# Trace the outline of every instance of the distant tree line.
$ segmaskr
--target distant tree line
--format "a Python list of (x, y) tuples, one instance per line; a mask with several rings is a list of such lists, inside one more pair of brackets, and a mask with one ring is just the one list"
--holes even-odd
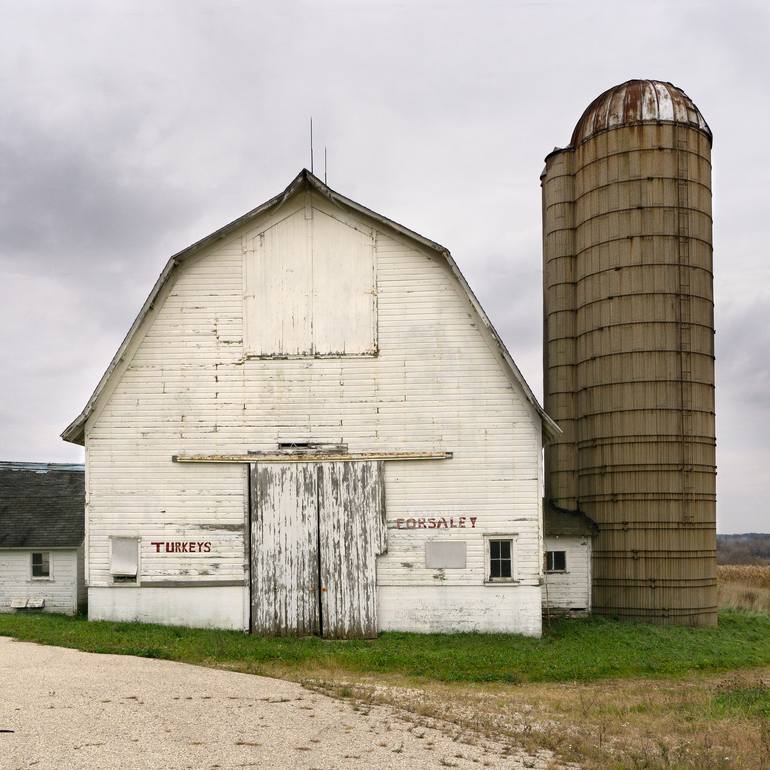
[(770, 565), (770, 534), (754, 533), (726, 535), (717, 535), (717, 563), (722, 564), (743, 564)]

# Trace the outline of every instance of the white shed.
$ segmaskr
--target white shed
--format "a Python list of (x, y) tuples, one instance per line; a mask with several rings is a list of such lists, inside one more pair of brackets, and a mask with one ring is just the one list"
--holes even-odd
[(371, 636), (383, 630), (541, 633), (542, 529), (542, 428), (558, 430), (543, 411), (445, 248), (333, 191), (304, 169), (281, 194), (171, 258), (83, 412), (62, 434), (66, 440), (85, 445), (87, 473), (86, 542), (90, 617), (244, 629), (266, 634), (319, 634), (329, 637)]
[(16, 612), (39, 611), (74, 614), (85, 609), (86, 599), (84, 580), (84, 467), (80, 465), (34, 463), (0, 462), (0, 612)]
[(596, 524), (582, 512), (562, 509), (546, 503), (544, 509), (544, 559), (543, 610), (548, 614), (587, 615), (591, 611), (592, 565), (592, 542), (597, 530)]

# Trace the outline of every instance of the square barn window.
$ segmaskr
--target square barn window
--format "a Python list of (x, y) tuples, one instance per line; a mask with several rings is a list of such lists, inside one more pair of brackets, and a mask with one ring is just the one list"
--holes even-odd
[(44, 579), (50, 579), (50, 552), (33, 552), (31, 556), (31, 573), (33, 578)]
[(516, 537), (492, 537), (486, 540), (487, 571), (486, 582), (513, 582), (517, 581), (516, 558)]
[(566, 551), (545, 551), (545, 572), (566, 572)]

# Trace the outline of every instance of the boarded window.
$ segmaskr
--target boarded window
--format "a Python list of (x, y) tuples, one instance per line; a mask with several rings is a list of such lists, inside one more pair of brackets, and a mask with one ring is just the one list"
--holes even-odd
[(438, 569), (450, 569), (455, 568), (464, 569), (466, 566), (466, 543), (454, 541), (435, 541), (430, 541), (425, 544), (425, 564), (426, 568)]
[(139, 542), (137, 538), (117, 537), (111, 538), (111, 574), (117, 578), (136, 578), (138, 571), (138, 550)]
[(245, 242), (244, 289), (244, 342), (247, 355), (266, 357), (368, 355), (376, 354), (376, 302), (373, 233), (365, 228), (354, 227), (316, 209), (302, 209)]
[(566, 571), (566, 551), (546, 551), (545, 556), (545, 563), (544, 567), (546, 572), (561, 572)]
[(31, 556), (31, 573), (33, 578), (50, 578), (50, 552), (33, 552)]

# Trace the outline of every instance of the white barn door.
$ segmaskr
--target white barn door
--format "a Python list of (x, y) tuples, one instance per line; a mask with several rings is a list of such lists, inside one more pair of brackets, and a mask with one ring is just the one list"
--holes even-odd
[(258, 464), (251, 466), (251, 590), (252, 632), (262, 635), (309, 635), (319, 633), (317, 475), (313, 465), (297, 464)]
[(256, 464), (251, 466), (251, 502), (252, 508), (251, 573), (252, 632), (265, 635), (297, 635), (320, 634), (328, 638), (363, 638), (377, 636), (376, 557), (386, 549), (383, 463), (379, 462), (335, 462), (329, 463)]
[(385, 520), (383, 462), (340, 462), (323, 464), (319, 468), (319, 517), (320, 587), (322, 630), (323, 636), (329, 638), (369, 638), (377, 635), (376, 557), (385, 551), (387, 534)]

